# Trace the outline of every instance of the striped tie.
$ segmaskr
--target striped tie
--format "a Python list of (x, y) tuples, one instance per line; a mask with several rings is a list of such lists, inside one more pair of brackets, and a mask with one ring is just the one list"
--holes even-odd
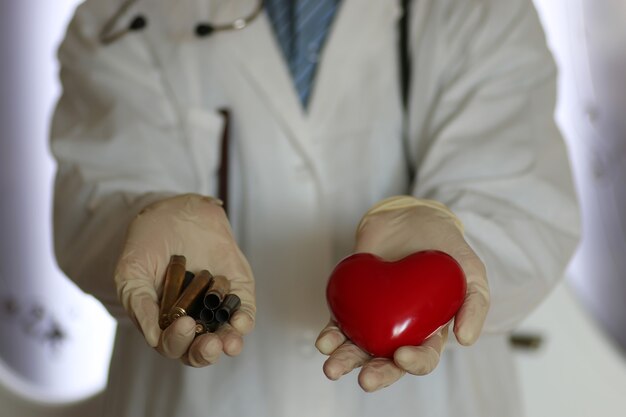
[(287, 61), (294, 83), (302, 104), (305, 109), (307, 108), (320, 52), (335, 14), (339, 0), (267, 0), (266, 4), (267, 12), (273, 25), (276, 36)]

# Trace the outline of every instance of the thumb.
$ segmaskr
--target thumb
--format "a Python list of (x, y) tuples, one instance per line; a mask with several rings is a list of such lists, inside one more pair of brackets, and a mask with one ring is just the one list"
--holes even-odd
[(131, 260), (131, 257), (123, 255), (118, 264), (114, 277), (120, 302), (127, 312), (131, 319), (143, 334), (148, 344), (152, 347), (157, 347), (161, 332), (158, 322), (159, 314), (158, 296), (155, 286), (155, 278), (151, 276), (147, 273), (147, 268), (136, 261)]

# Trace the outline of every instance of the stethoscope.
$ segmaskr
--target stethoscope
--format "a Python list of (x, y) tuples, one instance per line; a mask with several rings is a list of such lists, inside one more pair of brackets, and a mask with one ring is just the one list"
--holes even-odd
[[(101, 31), (99, 37), (100, 42), (104, 45), (108, 45), (113, 43), (130, 33), (143, 30), (147, 27), (148, 21), (146, 17), (140, 14), (135, 16), (127, 27), (116, 31), (114, 29), (120, 18), (139, 0), (126, 0), (112, 17), (106, 22)], [(249, 15), (238, 18), (229, 23), (223, 24), (213, 24), (209, 22), (201, 22), (197, 24), (194, 31), (196, 36), (201, 38), (209, 36), (215, 32), (240, 30), (246, 27), (259, 16), (264, 7), (265, 0), (257, 0), (257, 6)]]

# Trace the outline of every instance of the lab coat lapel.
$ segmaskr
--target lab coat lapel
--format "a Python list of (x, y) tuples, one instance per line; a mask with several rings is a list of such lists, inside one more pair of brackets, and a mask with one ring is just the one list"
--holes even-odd
[[(364, 69), (359, 66), (359, 60), (354, 57), (363, 54), (365, 49), (380, 46), (380, 39), (385, 39), (384, 35), (391, 27), (394, 31), (402, 11), (398, 1), (382, 0), (372, 0), (365, 2), (361, 0), (342, 0), (342, 4), (339, 10), (323, 51), (317, 71), (315, 83), (309, 109), (308, 126), (326, 126), (337, 117), (332, 104), (343, 87), (350, 84), (349, 80), (356, 72)], [(396, 44), (389, 44), (388, 48), (395, 48)], [(367, 105), (367, 103), (355, 103), (355, 105)], [(390, 66), (395, 65), (391, 61)]]
[(252, 92), (258, 93), (284, 129), (287, 136), (296, 140), (300, 146), (305, 146), (305, 140), (306, 132), (304, 128), (304, 113), (295, 90), (291, 76), (272, 29), (271, 24), (265, 12), (247, 28), (238, 33), (236, 42), (231, 43), (245, 76), (249, 81)]

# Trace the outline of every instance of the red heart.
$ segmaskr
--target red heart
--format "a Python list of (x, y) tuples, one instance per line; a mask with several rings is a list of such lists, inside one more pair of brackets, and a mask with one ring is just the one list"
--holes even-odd
[(396, 349), (402, 346), (418, 346), (429, 336), (452, 319), (462, 304), (466, 293), (466, 279), (461, 267), (451, 256), (439, 251), (424, 251), (415, 253), (395, 262), (388, 262), (370, 253), (358, 253), (344, 259), (335, 268), (329, 279), (326, 294), (330, 309), (339, 327), (350, 340), (367, 352), (377, 357), (392, 358)]

